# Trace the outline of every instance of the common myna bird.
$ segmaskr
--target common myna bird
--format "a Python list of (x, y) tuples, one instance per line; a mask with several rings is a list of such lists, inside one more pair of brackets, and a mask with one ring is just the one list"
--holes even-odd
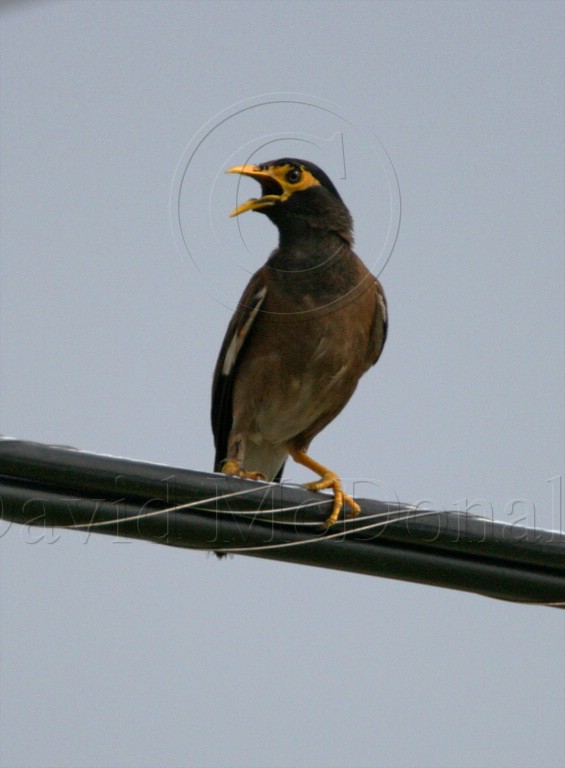
[(333, 488), (333, 508), (325, 526), (335, 524), (345, 503), (354, 517), (361, 511), (359, 505), (344, 492), (339, 476), (306, 454), (312, 440), (341, 411), (351, 397), (362, 374), (378, 360), (385, 342), (387, 326), (387, 306), (382, 286), (353, 251), (352, 217), (332, 182), (318, 166), (304, 160), (285, 158), (256, 165), (240, 165), (227, 170), (258, 180), (262, 196), (239, 205), (230, 216), (252, 210), (266, 215), (279, 229), (279, 245), (251, 279), (240, 300), (223, 342), (213, 378), (212, 423), (215, 442), (215, 471), (245, 478), (279, 481), (288, 455), (321, 477), (305, 486), (314, 491)]

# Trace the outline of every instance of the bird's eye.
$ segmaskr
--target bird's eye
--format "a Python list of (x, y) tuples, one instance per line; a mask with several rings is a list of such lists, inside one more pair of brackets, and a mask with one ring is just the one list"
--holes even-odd
[(286, 174), (286, 179), (289, 183), (293, 184), (297, 183), (300, 179), (302, 174), (300, 169), (296, 167), (292, 167)]

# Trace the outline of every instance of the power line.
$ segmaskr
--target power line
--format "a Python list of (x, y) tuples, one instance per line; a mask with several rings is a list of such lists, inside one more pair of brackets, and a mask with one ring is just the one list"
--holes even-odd
[(11, 522), (47, 529), (62, 527), (85, 532), (142, 539), (172, 546), (254, 556), (404, 580), (466, 591), (508, 600), (565, 607), (565, 536), (561, 533), (521, 527), (455, 511), (432, 511), (394, 502), (359, 499), (363, 511), (356, 519), (341, 521), (326, 532), (320, 526), (327, 517), (331, 496), (313, 493), (293, 485), (260, 483), (80, 451), (75, 449), (4, 438), (0, 440), (0, 501), (4, 532)]

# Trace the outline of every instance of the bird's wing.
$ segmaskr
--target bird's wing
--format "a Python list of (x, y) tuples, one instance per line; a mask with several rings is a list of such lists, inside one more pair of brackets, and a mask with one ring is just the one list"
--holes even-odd
[(375, 310), (373, 316), (369, 344), (368, 367), (375, 364), (378, 360), (383, 349), (386, 341), (388, 325), (388, 314), (386, 298), (382, 286), (379, 281), (374, 278), (375, 282), (375, 299), (376, 297)]
[(214, 469), (219, 472), (227, 456), (228, 441), (232, 426), (232, 406), (234, 385), (242, 350), (249, 341), (256, 318), (267, 294), (267, 287), (263, 275), (263, 271), (259, 270), (252, 278), (243, 294), (226, 332), (214, 373), (212, 393), (212, 426), (216, 451)]

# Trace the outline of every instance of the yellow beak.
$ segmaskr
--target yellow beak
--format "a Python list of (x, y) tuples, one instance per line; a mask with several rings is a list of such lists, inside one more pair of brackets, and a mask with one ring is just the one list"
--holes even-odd
[[(278, 195), (266, 195), (260, 198), (252, 198), (243, 203), (231, 212), (230, 217), (234, 217), (249, 210), (257, 210), (267, 206), (273, 205), (282, 198)], [(254, 178), (260, 181), (263, 179), (273, 179), (273, 175), (271, 171), (263, 169), (255, 165), (241, 165), (230, 168), (226, 173), (236, 173)]]

